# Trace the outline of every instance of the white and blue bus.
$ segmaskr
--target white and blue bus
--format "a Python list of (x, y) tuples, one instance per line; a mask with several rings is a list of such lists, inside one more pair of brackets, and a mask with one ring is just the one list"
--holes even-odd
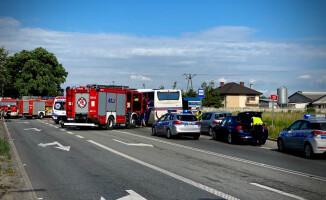
[(144, 97), (144, 101), (147, 108), (143, 110), (147, 110), (145, 114), (145, 120), (147, 124), (152, 124), (159, 118), (170, 110), (177, 111), (182, 110), (182, 95), (181, 90), (171, 89), (155, 90), (157, 89), (138, 89), (138, 92), (143, 93)]

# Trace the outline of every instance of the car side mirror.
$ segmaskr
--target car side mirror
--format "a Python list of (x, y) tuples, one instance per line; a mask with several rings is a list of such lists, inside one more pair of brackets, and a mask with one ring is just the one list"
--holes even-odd
[(283, 129), (283, 131), (287, 131), (291, 130), (291, 129), (287, 127)]

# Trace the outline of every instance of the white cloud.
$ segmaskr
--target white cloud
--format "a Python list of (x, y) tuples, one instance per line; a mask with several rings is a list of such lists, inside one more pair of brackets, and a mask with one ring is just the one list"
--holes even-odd
[(311, 79), (312, 78), (311, 75), (302, 75), (297, 78), (299, 79)]
[(131, 75), (130, 79), (134, 80), (147, 81), (152, 81), (152, 79), (141, 75)]
[(226, 83), (228, 81), (223, 77), (217, 80), (220, 82), (222, 82)]
[[(178, 37), (139, 37), (132, 35), (109, 33), (93, 33), (63, 32), (38, 28), (22, 27), (19, 21), (12, 18), (6, 18), (0, 17), (0, 46), (4, 46), (11, 54), (19, 52), (24, 49), (29, 50), (41, 46), (54, 53), (69, 73), (66, 85), (85, 84), (97, 82), (98, 84), (111, 83), (127, 85), (139, 84), (139, 81), (148, 81), (146, 88), (156, 88), (162, 85), (169, 87), (177, 80), (179, 89), (186, 88), (187, 82), (182, 74), (186, 73), (197, 74), (193, 81), (194, 88), (199, 87), (203, 80), (215, 80), (220, 77), (219, 82), (233, 81), (238, 83), (245, 80), (255, 83), (255, 88), (262, 90), (272, 90), (281, 85), (294, 84), (302, 82), (297, 78), (302, 74), (309, 73), (311, 77), (326, 73), (324, 68), (311, 72), (311, 66), (312, 60), (316, 65), (325, 66), (326, 60), (326, 45), (322, 43), (315, 46), (315, 40), (312, 44), (268, 41), (256, 38), (254, 34), (257, 30), (253, 28), (242, 26), (227, 26), (217, 27), (193, 33), (185, 33)], [(325, 82), (324, 77), (315, 81)], [(292, 90), (305, 90), (303, 87)]]
[(326, 75), (323, 76), (315, 81), (319, 82), (317, 83), (326, 83)]

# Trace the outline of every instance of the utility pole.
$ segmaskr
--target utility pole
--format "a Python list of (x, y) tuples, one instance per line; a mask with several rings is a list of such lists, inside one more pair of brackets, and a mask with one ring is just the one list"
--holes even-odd
[(193, 85), (192, 80), (194, 76), (195, 78), (196, 74), (191, 75), (193, 74), (184, 74), (185, 77), (186, 75), (187, 85), (187, 92), (189, 89), (189, 82), (191, 86), (190, 88), (193, 89)]
[(145, 89), (145, 83), (142, 84), (142, 89)]

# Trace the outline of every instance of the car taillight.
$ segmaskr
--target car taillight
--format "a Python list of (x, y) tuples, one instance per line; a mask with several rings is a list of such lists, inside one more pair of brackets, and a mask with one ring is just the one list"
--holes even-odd
[(215, 125), (219, 124), (215, 121), (213, 121), (213, 124)]
[(238, 130), (242, 130), (242, 126), (237, 126), (236, 129)]
[(195, 123), (199, 125), (202, 123), (198, 121)]
[(313, 131), (312, 134), (316, 136), (319, 135), (326, 135), (326, 132), (324, 131)]
[(265, 124), (264, 129), (267, 130), (268, 130), (268, 128)]
[(173, 123), (177, 125), (180, 124), (184, 123), (180, 121), (174, 121)]

